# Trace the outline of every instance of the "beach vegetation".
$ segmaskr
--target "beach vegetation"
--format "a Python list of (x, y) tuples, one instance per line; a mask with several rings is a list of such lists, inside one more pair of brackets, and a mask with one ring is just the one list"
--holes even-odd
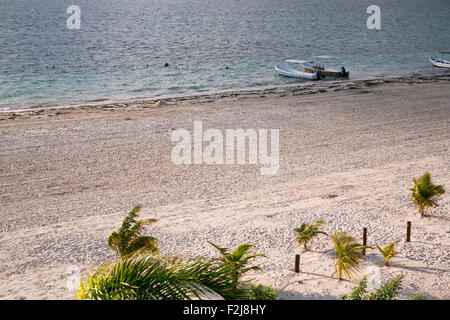
[(424, 211), (426, 207), (433, 207), (437, 206), (437, 198), (445, 193), (444, 187), (440, 185), (434, 185), (431, 180), (431, 173), (427, 172), (417, 179), (413, 178), (414, 186), (413, 188), (409, 189), (412, 193), (412, 200), (415, 205), (419, 207), (419, 212), (424, 216)]
[(77, 299), (84, 300), (174, 300), (207, 299), (212, 296), (217, 299), (218, 294), (221, 298), (230, 300), (249, 299), (249, 287), (237, 285), (231, 275), (230, 266), (225, 264), (217, 264), (215, 260), (201, 257), (183, 261), (162, 256), (158, 256), (153, 252), (143, 252), (126, 256), (112, 263), (108, 262), (103, 263), (90, 275), (82, 280), (80, 285), (76, 292)]
[(365, 246), (360, 244), (356, 242), (354, 238), (348, 235), (347, 232), (341, 231), (336, 231), (331, 234), (331, 238), (335, 246), (335, 267), (339, 280), (343, 279), (344, 274), (347, 278), (352, 279), (354, 275), (360, 271), (360, 263), (364, 258), (364, 249), (372, 247)]
[(276, 300), (279, 292), (279, 290), (274, 289), (270, 286), (264, 286), (260, 284), (258, 285), (251, 284), (248, 286), (249, 294), (249, 299), (247, 300)]
[(251, 260), (264, 255), (260, 254), (249, 254), (253, 245), (247, 244), (240, 245), (230, 252), (227, 248), (222, 248), (210, 242), (221, 254), (221, 258), (208, 258), (201, 256), (184, 260), (178, 256), (167, 256), (161, 255), (157, 247), (157, 238), (142, 236), (145, 224), (156, 222), (156, 219), (137, 220), (141, 206), (136, 206), (127, 216), (118, 230), (113, 232), (108, 239), (108, 246), (119, 254), (119, 258), (112, 261), (107, 261), (103, 263), (90, 274), (82, 279), (76, 293), (76, 298), (82, 300), (179, 300), (202, 299), (257, 300), (272, 300), (276, 298), (278, 291), (261, 285), (254, 285), (241, 279), (242, 275), (251, 270), (260, 270), (259, 266), (249, 266)]
[(426, 300), (426, 298), (423, 294), (419, 293), (418, 293), (410, 298), (413, 300)]
[(344, 295), (339, 298), (342, 300), (394, 300), (399, 294), (402, 288), (402, 282), (404, 278), (404, 275), (400, 275), (382, 284), (380, 288), (375, 290), (374, 292), (367, 292), (367, 277), (365, 277), (360, 281), (358, 286), (353, 289), (352, 293), (348, 295)]
[(234, 284), (233, 288), (236, 288), (240, 282), (241, 276), (251, 270), (260, 270), (260, 266), (249, 266), (250, 261), (255, 259), (259, 257), (267, 257), (263, 254), (249, 254), (250, 251), (254, 245), (250, 244), (243, 244), (238, 246), (230, 252), (230, 250), (226, 248), (221, 247), (209, 241), (207, 242), (210, 244), (220, 253), (221, 257), (216, 259), (216, 260), (220, 261), (222, 265), (228, 268), (231, 272), (231, 276), (233, 280)]
[(320, 234), (324, 234), (327, 235), (327, 233), (320, 230), (319, 229), (323, 224), (323, 220), (318, 220), (318, 221), (311, 223), (302, 223), (300, 227), (296, 228), (294, 228), (294, 230), (297, 234), (297, 236), (296, 240), (300, 245), (303, 244), (305, 251), (307, 248), (307, 244), (314, 238)]
[(384, 257), (385, 261), (385, 265), (388, 266), (389, 264), (389, 260), (397, 254), (397, 253), (395, 250), (395, 242), (392, 242), (392, 243), (385, 247), (386, 248), (381, 248), (381, 247), (377, 245), (378, 250), (381, 252)]
[(122, 258), (140, 251), (147, 251), (154, 252), (158, 251), (158, 239), (150, 236), (143, 236), (142, 234), (146, 225), (158, 221), (155, 219), (148, 219), (136, 220), (142, 207), (136, 206), (130, 211), (119, 229), (111, 234), (108, 239), (108, 246), (113, 250)]

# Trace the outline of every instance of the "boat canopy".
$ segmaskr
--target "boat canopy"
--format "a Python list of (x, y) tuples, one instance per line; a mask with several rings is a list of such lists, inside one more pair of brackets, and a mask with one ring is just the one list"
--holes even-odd
[(450, 62), (445, 60), (441, 58), (434, 57), (430, 57), (430, 59), (437, 62), (446, 64), (450, 63)]
[(285, 62), (292, 63), (303, 63), (308, 62), (308, 60), (304, 60), (292, 59), (288, 59), (284, 61), (287, 61)]
[(320, 55), (316, 56), (317, 58), (328, 59), (337, 59), (337, 58), (336, 56), (324, 55)]
[(304, 65), (302, 66), (312, 68), (316, 67), (316, 65), (312, 63), (308, 62), (306, 62), (302, 64)]

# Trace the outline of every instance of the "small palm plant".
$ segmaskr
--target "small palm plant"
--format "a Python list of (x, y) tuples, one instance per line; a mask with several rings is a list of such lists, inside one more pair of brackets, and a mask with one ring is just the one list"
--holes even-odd
[(158, 251), (157, 245), (158, 243), (158, 239), (148, 236), (141, 236), (142, 233), (146, 224), (153, 223), (158, 220), (154, 219), (136, 220), (141, 209), (141, 206), (137, 206), (130, 211), (128, 215), (124, 220), (122, 226), (116, 231), (112, 232), (108, 239), (108, 246), (118, 254), (122, 258), (137, 252), (138, 251), (147, 251), (154, 252)]
[(339, 279), (341, 280), (344, 273), (350, 280), (352, 278), (354, 273), (360, 272), (359, 262), (364, 259), (363, 250), (370, 247), (362, 245), (356, 242), (354, 238), (348, 235), (347, 232), (339, 231), (331, 234), (331, 237), (334, 243), (336, 251), (335, 258), (335, 267), (338, 274)]
[(412, 199), (414, 203), (419, 207), (419, 211), (423, 216), (425, 207), (432, 207), (437, 206), (436, 198), (441, 195), (445, 193), (443, 186), (439, 185), (434, 185), (431, 180), (431, 175), (428, 171), (418, 179), (413, 178), (414, 183), (414, 187), (408, 190), (412, 191)]
[(240, 245), (230, 253), (228, 249), (220, 247), (209, 241), (208, 241), (222, 256), (216, 260), (221, 261), (223, 265), (229, 268), (234, 283), (233, 288), (235, 289), (240, 282), (240, 279), (242, 275), (251, 270), (260, 270), (260, 266), (255, 266), (247, 267), (250, 261), (258, 257), (267, 257), (263, 254), (249, 254), (249, 252), (254, 245), (250, 244), (244, 244)]
[(320, 234), (324, 234), (326, 235), (328, 234), (324, 232), (319, 230), (319, 229), (323, 224), (323, 220), (320, 220), (309, 224), (307, 223), (302, 223), (302, 224), (299, 228), (294, 228), (294, 231), (297, 232), (297, 241), (300, 245), (303, 244), (305, 250), (307, 250), (307, 243)]
[(395, 248), (395, 241), (384, 248), (381, 248), (381, 247), (377, 245), (378, 250), (381, 252), (385, 259), (385, 265), (388, 266), (389, 264), (389, 260), (397, 254), (398, 253), (394, 250)]

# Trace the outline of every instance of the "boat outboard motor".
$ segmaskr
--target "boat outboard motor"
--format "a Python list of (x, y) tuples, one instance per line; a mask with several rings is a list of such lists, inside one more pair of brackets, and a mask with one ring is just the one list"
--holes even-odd
[(316, 70), (317, 81), (318, 79), (319, 81), (322, 77), (322, 74), (320, 70)]
[(347, 72), (345, 68), (342, 66), (341, 69), (341, 76), (345, 78), (348, 78), (349, 74), (349, 72)]

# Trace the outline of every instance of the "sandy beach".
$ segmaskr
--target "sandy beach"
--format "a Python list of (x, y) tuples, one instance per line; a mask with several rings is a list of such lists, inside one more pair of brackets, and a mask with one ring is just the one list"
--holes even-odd
[[(274, 286), (285, 299), (334, 299), (355, 287), (366, 271), (378, 267), (383, 281), (400, 274), (406, 275), (400, 299), (407, 299), (420, 291), (429, 299), (450, 299), (449, 255), (450, 241), (450, 75), (440, 75), (322, 83), (164, 99), (0, 112), (0, 299), (72, 299), (75, 293), (66, 287), (74, 266), (84, 274), (106, 259), (115, 257), (106, 244), (108, 235), (120, 225), (127, 212), (137, 204), (143, 205), (141, 217), (160, 219), (148, 228), (147, 233), (158, 238), (163, 252), (185, 256), (216, 255), (208, 240), (229, 249), (244, 242), (256, 244), (254, 251), (268, 256), (257, 260), (262, 269), (249, 275), (253, 282)], [(192, 130), (195, 120), (201, 120), (205, 128), (229, 129), (274, 128), (280, 131), (280, 167), (276, 175), (260, 175), (260, 165), (175, 165), (171, 159), (171, 131), (180, 128)], [(368, 244), (385, 246), (396, 240), (398, 254), (387, 268), (378, 250), (369, 250), (360, 275), (355, 281), (337, 280), (333, 261), (334, 249), (330, 239), (322, 235), (311, 242), (309, 251), (304, 251), (295, 241), (294, 227), (323, 218), (325, 231), (346, 230), (360, 241), (364, 227), (368, 228)], [(422, 218), (410, 198), (411, 181), (427, 171), (431, 172), (434, 182), (446, 186), (447, 192), (439, 201), (440, 207), (430, 209)], [(301, 253), (301, 273), (293, 273), (295, 253)], [(412, 221), (412, 242), (405, 243), (407, 221)]]

